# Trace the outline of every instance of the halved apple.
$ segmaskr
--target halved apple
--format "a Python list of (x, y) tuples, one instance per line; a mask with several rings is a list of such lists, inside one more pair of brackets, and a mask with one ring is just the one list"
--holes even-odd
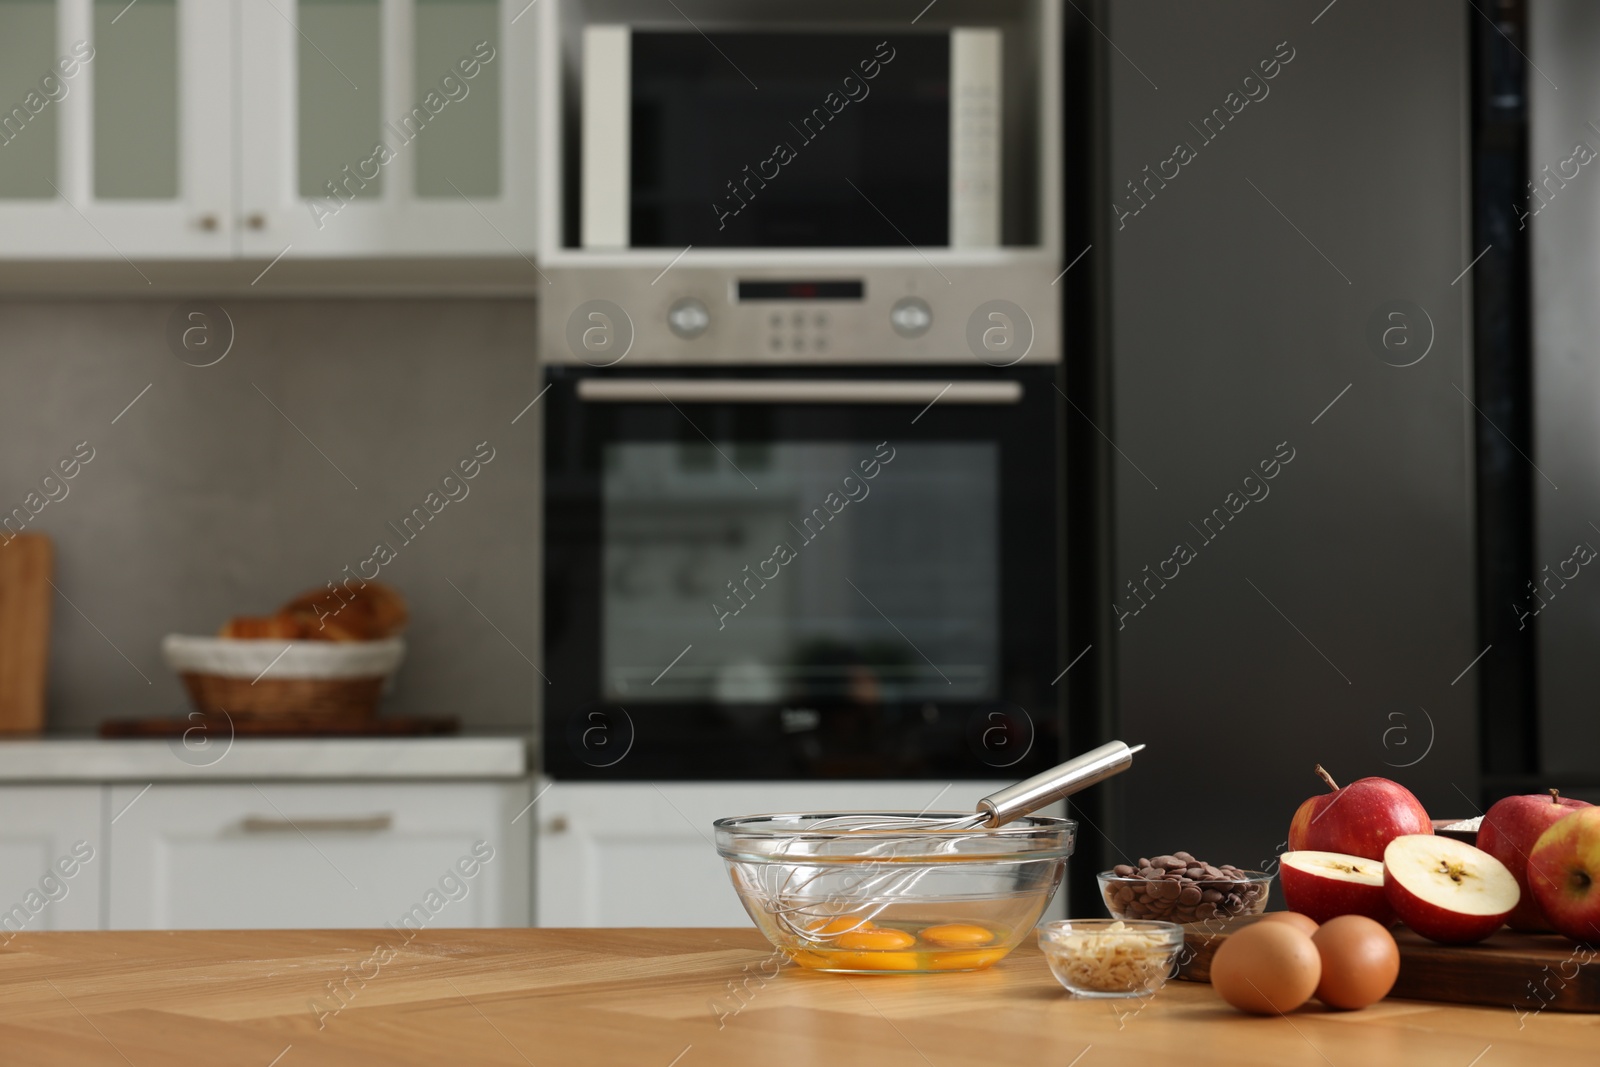
[(1302, 850), (1286, 852), (1279, 857), (1279, 874), (1285, 901), (1289, 909), (1306, 915), (1320, 924), (1340, 915), (1352, 914), (1366, 916), (1384, 925), (1393, 923), (1395, 915), (1384, 890), (1384, 868), (1381, 862), (1357, 856), (1321, 851)]
[(1483, 940), (1501, 926), (1516, 907), (1522, 894), (1516, 880), (1504, 864), (1484, 851), (1460, 841), (1438, 835), (1420, 834), (1400, 836), (1389, 842), (1384, 852), (1384, 881), (1387, 898), (1401, 920), (1422, 936), (1444, 944), (1464, 944)]

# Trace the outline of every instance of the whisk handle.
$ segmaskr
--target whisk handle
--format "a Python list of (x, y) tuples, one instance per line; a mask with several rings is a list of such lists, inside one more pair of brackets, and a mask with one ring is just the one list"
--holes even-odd
[(1131, 747), (1120, 741), (1112, 741), (1018, 783), (986, 796), (977, 803), (977, 813), (989, 815), (985, 825), (991, 828), (998, 827), (1117, 774), (1131, 766), (1134, 754), (1145, 746)]

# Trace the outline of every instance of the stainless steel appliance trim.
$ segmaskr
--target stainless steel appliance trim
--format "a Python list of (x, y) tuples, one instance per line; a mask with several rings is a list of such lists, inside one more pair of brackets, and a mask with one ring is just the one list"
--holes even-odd
[[(551, 284), (540, 296), (539, 359), (547, 364), (610, 366), (624, 353), (628, 366), (720, 366), (735, 367), (836, 366), (839, 376), (874, 373), (861, 368), (958, 365), (979, 368), (1055, 364), (1062, 361), (1060, 291), (1050, 285), (1062, 264), (997, 260), (989, 265), (899, 267), (861, 261), (841, 252), (832, 260), (795, 259), (784, 264), (697, 264), (698, 248), (663, 274), (664, 261), (647, 270), (623, 267), (548, 269)], [(740, 301), (735, 286), (746, 281), (791, 281), (857, 281), (864, 287), (861, 299)], [(985, 347), (984, 336), (996, 323), (989, 315), (1008, 304), (1017, 348), (1002, 356)], [(672, 309), (686, 300), (698, 301), (707, 311), (698, 333), (689, 338), (672, 330)], [(895, 326), (895, 308), (908, 298), (924, 302), (932, 319), (909, 336)], [(609, 339), (603, 351), (587, 346), (591, 334)], [(927, 378), (943, 373), (929, 368)]]
[(672, 402), (701, 403), (792, 403), (930, 404), (934, 401), (957, 404), (1016, 404), (1022, 400), (1023, 384), (1013, 381), (861, 380), (771, 380), (632, 378), (628, 379), (582, 379), (577, 384), (577, 396), (582, 400), (605, 403)]

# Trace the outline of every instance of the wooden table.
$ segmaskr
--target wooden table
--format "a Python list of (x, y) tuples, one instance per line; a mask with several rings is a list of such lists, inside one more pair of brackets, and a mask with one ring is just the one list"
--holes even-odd
[[(1492, 1067), (1600, 1063), (1600, 1017), (1547, 1013), (1520, 1018), (1512, 1009), (1462, 1008), (1395, 1000), (1355, 1013), (1331, 1013), (1311, 1005), (1287, 1017), (1253, 1018), (1229, 1010), (1207, 986), (1173, 982), (1148, 1002), (1076, 1000), (1055, 984), (1035, 946), (1026, 945), (989, 972), (926, 976), (845, 977), (781, 968), (755, 930), (520, 930), (424, 931), (408, 943), (393, 931), (98, 932), (21, 934), (0, 951), (0, 1064), (149, 1067), (159, 1064), (253, 1067), (398, 1064), (677, 1067), (870, 1064), (874, 1067), (1051, 1067), (1119, 1065), (1373, 1067)], [(329, 990), (343, 981), (342, 1000)]]

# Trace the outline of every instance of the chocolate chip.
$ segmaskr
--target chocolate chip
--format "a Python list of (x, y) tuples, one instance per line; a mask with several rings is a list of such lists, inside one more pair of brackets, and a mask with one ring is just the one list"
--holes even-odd
[(1152, 857), (1140, 857), (1137, 864), (1119, 864), (1111, 873), (1119, 880), (1108, 884), (1104, 892), (1105, 902), (1114, 915), (1129, 919), (1164, 919), (1182, 924), (1217, 918), (1229, 918), (1256, 910), (1266, 891), (1266, 885), (1249, 881), (1245, 871), (1232, 865), (1217, 866), (1198, 860), (1188, 851)]

